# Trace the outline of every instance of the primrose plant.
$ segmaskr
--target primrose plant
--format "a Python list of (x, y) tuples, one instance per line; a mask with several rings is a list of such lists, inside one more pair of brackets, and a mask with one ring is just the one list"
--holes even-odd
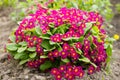
[(85, 70), (87, 70), (88, 74), (92, 74), (95, 72), (100, 70), (105, 67), (109, 62), (111, 58), (112, 48), (112, 38), (108, 37), (106, 32), (102, 26), (103, 26), (103, 19), (101, 15), (97, 12), (89, 12), (74, 8), (68, 8), (64, 7), (60, 9), (56, 10), (52, 9), (47, 9), (40, 7), (35, 13), (31, 14), (27, 17), (24, 18), (20, 23), (18, 28), (13, 32), (11, 34), (9, 38), (8, 43), (6, 46), (7, 51), (12, 55), (14, 59), (19, 60), (20, 64), (20, 65), (24, 64), (31, 68), (36, 68), (40, 70), (41, 71), (48, 71), (54, 76), (56, 80), (60, 80), (64, 78), (68, 80), (72, 80), (76, 77), (78, 77), (82, 78), (85, 74)]

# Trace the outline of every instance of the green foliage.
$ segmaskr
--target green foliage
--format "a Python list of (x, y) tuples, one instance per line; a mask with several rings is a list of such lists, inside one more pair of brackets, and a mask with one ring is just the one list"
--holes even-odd
[(42, 40), (41, 46), (47, 50), (49, 50), (54, 46), (51, 46), (48, 40), (44, 40), (43, 42)]
[[(31, 13), (34, 13), (36, 11), (37, 7), (37, 5), (35, 4), (42, 2), (41, 0), (36, 0), (39, 2), (35, 2), (35, 0), (28, 0), (24, 1), (19, 1), (19, 5), (18, 3), (14, 8), (16, 9), (12, 14), (11, 12), (12, 19), (16, 21), (16, 20), (19, 21), (21, 20), (26, 16)], [(34, 7), (34, 8), (33, 9), (33, 7)]]
[(35, 58), (37, 54), (35, 51), (34, 53), (30, 53), (29, 56), (31, 58)]
[(10, 43), (6, 45), (7, 50), (12, 51), (16, 51), (18, 48), (16, 44), (14, 43)]
[(24, 52), (27, 48), (26, 46), (24, 47), (22, 47), (18, 48), (17, 52), (20, 53)]
[(36, 47), (31, 47), (26, 50), (32, 52), (36, 51)]
[(91, 64), (92, 65), (96, 68), (97, 66), (88, 59), (89, 58), (84, 57), (82, 58), (80, 58), (79, 61), (80, 61)]
[(67, 58), (65, 59), (61, 59), (61, 61), (64, 61), (62, 62), (67, 63), (71, 61)]
[(118, 12), (119, 14), (120, 12), (120, 3), (119, 3), (117, 4), (116, 5), (116, 9)]
[(84, 33), (85, 35), (89, 32), (92, 27), (92, 23), (86, 23), (86, 27), (87, 26), (84, 30)]
[(28, 59), (24, 59), (26, 60), (21, 60), (19, 64), (22, 65), (26, 63), (26, 62), (30, 60)]
[(0, 0), (0, 9), (6, 7), (10, 7), (8, 6), (12, 7), (10, 6), (15, 7), (18, 1), (19, 0)]
[(51, 61), (46, 61), (44, 64), (40, 65), (40, 69), (41, 71), (45, 71), (47, 69), (51, 68), (52, 64)]

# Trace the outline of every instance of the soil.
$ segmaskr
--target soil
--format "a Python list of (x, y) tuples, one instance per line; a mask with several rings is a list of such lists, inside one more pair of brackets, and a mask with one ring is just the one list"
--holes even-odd
[[(4, 50), (4, 46), (7, 41), (9, 35), (12, 30), (17, 26), (18, 26), (15, 22), (11, 20), (9, 16), (8, 15), (14, 10), (11, 8), (6, 8), (1, 10), (0, 11), (0, 80), (54, 80), (51, 75), (48, 74), (50, 73), (40, 73), (39, 71), (32, 69), (27, 68), (29, 67), (24, 66), (20, 66), (17, 61), (13, 59), (9, 59), (9, 61), (7, 57), (8, 53), (5, 53)], [(112, 58), (110, 65), (110, 72), (108, 74), (103, 70), (92, 75), (85, 75), (84, 78), (80, 79), (75, 79), (78, 80), (120, 80), (120, 41), (118, 41), (114, 43), (114, 46)], [(113, 11), (115, 15), (113, 18), (111, 23), (114, 27), (110, 29), (111, 35), (112, 35), (116, 33), (120, 35), (120, 14), (118, 14), (114, 7), (115, 7), (115, 4), (120, 3), (120, 0), (111, 0), (111, 1), (113, 5)]]

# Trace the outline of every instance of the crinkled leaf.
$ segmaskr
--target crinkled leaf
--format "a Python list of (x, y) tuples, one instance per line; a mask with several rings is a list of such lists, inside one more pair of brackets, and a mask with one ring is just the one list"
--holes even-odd
[(104, 47), (106, 50), (109, 45), (109, 43), (105, 43), (104, 46)]
[(24, 52), (27, 48), (28, 47), (21, 47), (19, 48), (18, 48), (17, 52), (20, 53)]
[(86, 63), (90, 63), (92, 65), (96, 68), (97, 66), (88, 59), (89, 58), (84, 57), (82, 58), (80, 58), (79, 61), (82, 61)]
[(41, 35), (40, 38), (45, 39), (50, 39), (50, 35), (48, 34), (43, 34), (45, 35)]
[(52, 35), (53, 35), (50, 31), (49, 29), (47, 32), (47, 34)]
[(89, 36), (88, 38), (91, 44), (93, 43), (93, 39), (92, 36)]
[(32, 52), (36, 51), (36, 47), (31, 47), (26, 50)]
[(48, 50), (44, 49), (44, 52), (46, 52), (54, 50), (56, 47), (54, 45), (52, 48)]
[(55, 45), (57, 43), (55, 42), (49, 41), (50, 45)]
[(97, 26), (93, 26), (92, 29), (92, 33), (94, 34), (98, 34), (99, 32), (99, 30)]
[(34, 53), (30, 53), (29, 56), (31, 58), (35, 58), (37, 54), (35, 51)]
[(112, 43), (116, 40), (114, 38), (107, 37), (105, 40), (105, 42), (113, 44)]
[(52, 34), (54, 34), (57, 30), (57, 28), (55, 28), (52, 30)]
[(68, 24), (62, 24), (64, 25), (60, 25), (59, 27), (53, 29), (52, 31), (53, 35), (55, 33), (62, 33), (63, 34), (68, 30), (69, 26)]
[(25, 53), (19, 58), (22, 60), (28, 59), (29, 57), (28, 53), (23, 52)]
[(77, 52), (77, 53), (81, 55), (82, 54), (82, 50), (79, 49), (75, 51)]
[(91, 62), (89, 63), (94, 66), (96, 69), (97, 67), (97, 65)]
[(10, 43), (6, 45), (6, 49), (10, 51), (15, 51), (19, 48), (17, 48), (17, 44), (13, 43)]
[(42, 33), (42, 32), (39, 26), (34, 28), (36, 29), (35, 30), (38, 35), (41, 35)]
[(49, 26), (49, 27), (54, 28), (54, 23), (50, 23)]
[(58, 43), (57, 42), (57, 47), (58, 51), (62, 51), (62, 48), (60, 44)]
[(21, 60), (19, 63), (19, 65), (22, 65), (29, 61), (29, 59), (24, 59), (26, 60)]
[(86, 35), (87, 32), (89, 32), (92, 26), (92, 23), (86, 23), (86, 28), (84, 28), (84, 34)]
[(62, 39), (65, 41), (74, 40), (78, 40), (80, 38), (74, 37), (70, 37)]
[(101, 38), (99, 37), (97, 37), (98, 42), (102, 42)]
[(83, 42), (84, 38), (82, 35), (78, 40), (79, 42)]
[(40, 69), (41, 71), (45, 71), (47, 69), (51, 68), (52, 64), (52, 62), (50, 61), (46, 61), (45, 63), (40, 65)]
[(9, 38), (11, 42), (15, 42), (16, 38), (15, 35), (11, 35), (10, 37), (9, 35)]
[(49, 37), (45, 36), (40, 36), (40, 38), (45, 39), (51, 39)]
[(109, 57), (112, 56), (112, 47), (109, 45), (106, 50), (107, 54)]
[(93, 36), (96, 37), (98, 42), (102, 42), (101, 38), (99, 38), (101, 37), (97, 35)]
[(16, 55), (15, 53), (14, 59), (21, 59), (24, 55), (26, 53), (17, 53)]
[(90, 60), (88, 58), (82, 57), (84, 58), (80, 58), (79, 61), (84, 61), (82, 62), (90, 63)]
[(40, 58), (47, 58), (49, 57), (45, 55), (41, 55), (43, 56), (40, 56)]
[(67, 63), (71, 61), (67, 58), (64, 59), (61, 59), (61, 61), (64, 61), (62, 62)]
[(47, 50), (50, 50), (53, 46), (50, 45), (49, 40), (43, 40), (41, 44), (41, 46)]
[(23, 46), (27, 46), (27, 42), (23, 41), (18, 43), (20, 44), (19, 45)]

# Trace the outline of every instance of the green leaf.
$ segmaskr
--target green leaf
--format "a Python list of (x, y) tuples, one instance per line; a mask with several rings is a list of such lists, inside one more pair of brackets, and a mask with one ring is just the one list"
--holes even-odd
[(78, 9), (78, 3), (77, 5), (76, 1), (72, 0), (74, 1), (71, 1), (71, 2), (73, 6), (74, 7)]
[(109, 45), (109, 43), (105, 43), (104, 46), (105, 49), (107, 49)]
[(99, 30), (97, 26), (93, 26), (92, 29), (92, 33), (94, 34), (98, 34), (99, 32)]
[(53, 29), (52, 31), (53, 35), (55, 33), (62, 33), (63, 34), (68, 30), (69, 26), (68, 24), (62, 24), (64, 25), (60, 25), (59, 27)]
[(54, 45), (52, 48), (48, 50), (44, 49), (44, 52), (46, 52), (54, 50), (56, 47)]
[(27, 46), (27, 42), (23, 41), (18, 43), (20, 44), (19, 45), (23, 46)]
[(28, 56), (29, 53), (25, 53), (24, 51), (24, 54), (19, 58), (22, 60), (28, 59), (29, 58), (29, 54)]
[(79, 61), (82, 61), (86, 63), (90, 63), (92, 65), (96, 68), (97, 68), (96, 64), (92, 63), (88, 58), (84, 57), (82, 58), (80, 58)]
[(46, 61), (45, 63), (40, 65), (40, 69), (41, 71), (45, 71), (45, 70), (50, 68), (52, 65), (51, 61)]
[(93, 43), (93, 39), (92, 36), (89, 36), (88, 38), (91, 44)]
[(15, 35), (10, 35), (12, 36), (9, 36), (10, 41), (15, 42), (16, 38)]
[(97, 68), (96, 64), (95, 64), (91, 62), (89, 63), (94, 66), (96, 68)]
[(50, 23), (49, 26), (49, 27), (54, 28), (54, 23)]
[(92, 7), (91, 5), (91, 10), (94, 11), (98, 9), (99, 8), (98, 5), (93, 5)]
[(17, 48), (17, 44), (13, 43), (10, 43), (6, 45), (6, 49), (10, 51), (15, 51), (19, 48)]
[(41, 44), (42, 47), (48, 50), (50, 50), (53, 46), (50, 45), (49, 40), (43, 40)]
[(62, 48), (60, 44), (58, 43), (57, 42), (58, 50), (58, 51), (62, 51)]
[(21, 60), (19, 63), (19, 65), (22, 65), (29, 61), (29, 59), (25, 59), (27, 60)]
[(84, 33), (86, 36), (87, 32), (89, 32), (91, 27), (92, 27), (92, 23), (86, 23), (86, 28), (84, 28)]
[(61, 61), (64, 61), (62, 62), (67, 63), (71, 61), (67, 58), (64, 59), (61, 59)]
[(78, 49), (77, 48), (76, 52), (81, 55), (82, 54), (82, 50)]
[(50, 31), (49, 29), (47, 32), (47, 34), (52, 35), (53, 35)]
[(55, 42), (49, 41), (50, 45), (55, 45), (57, 43)]
[(26, 50), (32, 52), (36, 51), (36, 47), (31, 47)]
[(80, 41), (78, 42), (83, 42), (84, 38), (82, 35), (80, 38), (76, 37), (71, 37), (62, 39), (65, 41), (72, 41), (72, 43), (78, 41), (76, 42)]
[(108, 56), (111, 57), (112, 55), (112, 47), (109, 45), (106, 50)]
[(45, 39), (50, 39), (50, 35), (48, 34), (43, 34), (45, 35), (41, 35), (40, 38)]
[(57, 30), (57, 28), (55, 28), (52, 30), (52, 34), (54, 34)]
[(98, 42), (102, 42), (102, 41), (99, 35), (98, 34), (93, 37), (96, 37)]
[(36, 29), (35, 30), (38, 35), (42, 35), (42, 32), (39, 26), (34, 28)]
[(49, 57), (45, 55), (41, 55), (43, 56), (40, 56), (40, 58), (47, 58)]
[(34, 53), (30, 53), (29, 56), (31, 58), (35, 58), (37, 54), (36, 52)]
[(80, 38), (74, 37), (70, 37), (62, 39), (65, 41), (74, 40), (78, 40)]
[(40, 38), (45, 39), (51, 39), (49, 37), (45, 36), (40, 36)]
[(116, 40), (114, 38), (107, 37), (105, 40), (105, 42), (113, 44), (112, 43)]
[(78, 40), (79, 42), (83, 42), (84, 38), (82, 35)]
[(80, 58), (79, 61), (84, 61), (82, 62), (90, 63), (90, 60), (88, 58), (84, 57), (82, 58)]
[(24, 52), (27, 48), (28, 47), (21, 47), (19, 48), (18, 48), (17, 52), (20, 53)]
[(17, 53), (16, 55), (15, 53), (14, 59), (21, 59), (21, 55), (22, 56), (25, 54), (23, 53)]

